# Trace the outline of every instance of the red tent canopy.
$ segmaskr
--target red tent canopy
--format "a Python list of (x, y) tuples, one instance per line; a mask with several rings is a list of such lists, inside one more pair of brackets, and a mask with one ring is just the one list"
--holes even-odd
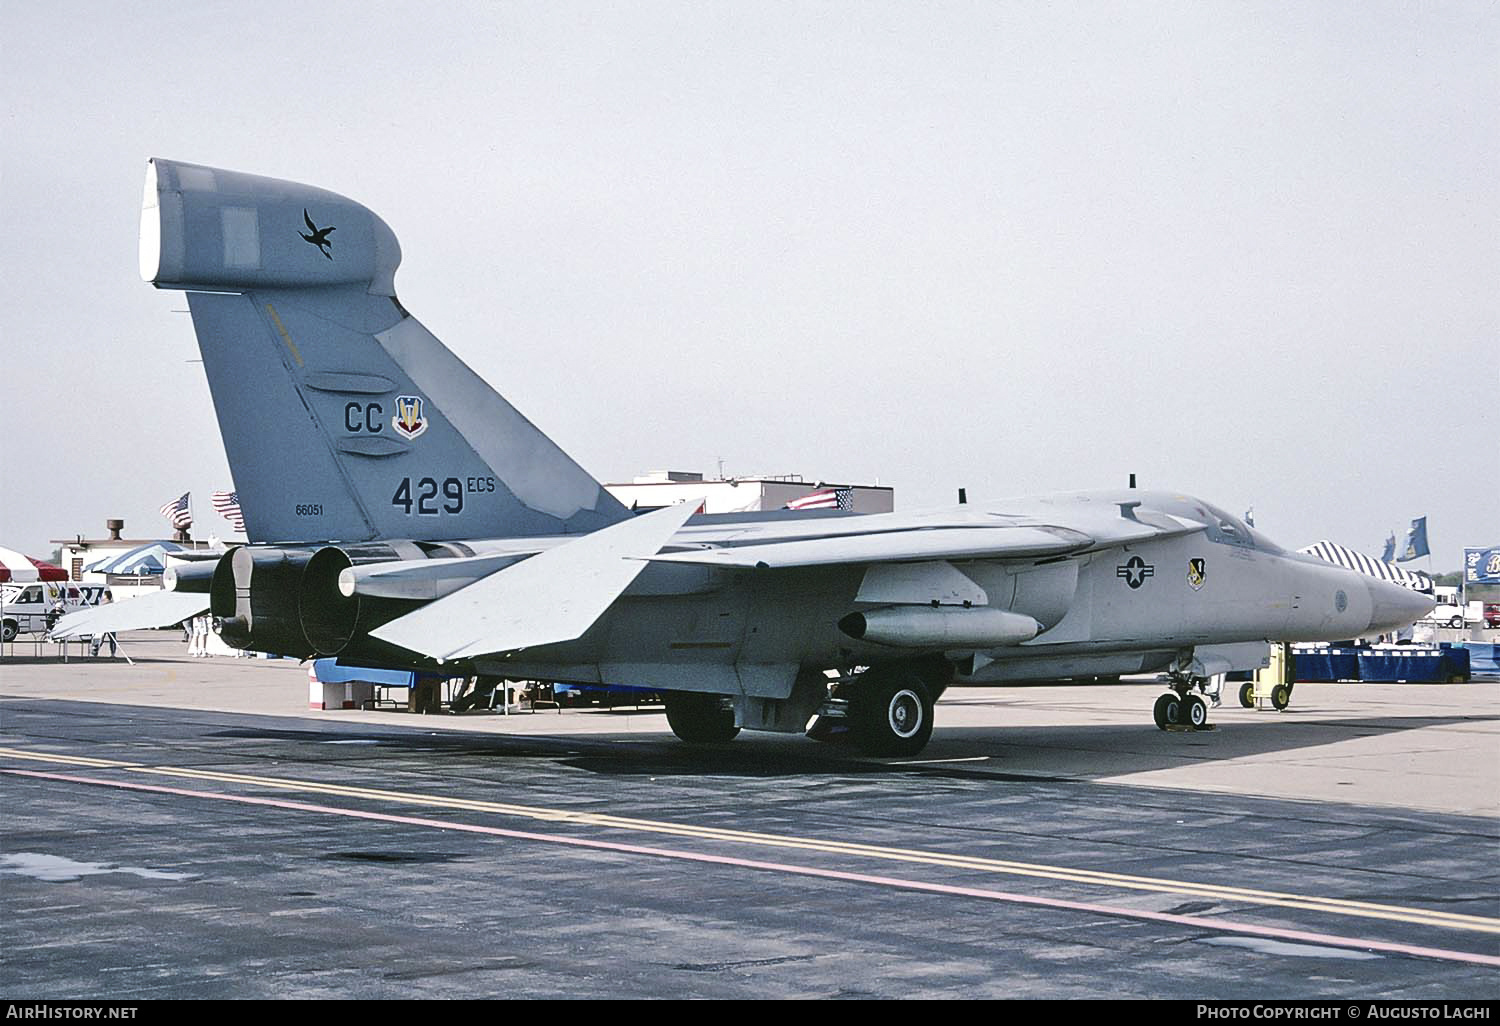
[(63, 569), (48, 563), (28, 557), (14, 550), (0, 547), (0, 583), (10, 582), (55, 581), (68, 580), (68, 574)]

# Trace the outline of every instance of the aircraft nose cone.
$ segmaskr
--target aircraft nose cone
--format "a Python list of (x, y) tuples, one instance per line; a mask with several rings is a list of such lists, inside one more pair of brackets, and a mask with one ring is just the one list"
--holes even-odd
[(1410, 625), (1423, 617), (1435, 607), (1435, 599), (1431, 596), (1387, 581), (1371, 580), (1367, 585), (1371, 598), (1371, 621), (1368, 629), (1380, 631), (1397, 629)]

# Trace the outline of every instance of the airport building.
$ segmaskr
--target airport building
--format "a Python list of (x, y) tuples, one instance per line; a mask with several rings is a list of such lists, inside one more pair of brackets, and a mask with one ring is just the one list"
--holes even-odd
[(160, 586), (160, 575), (169, 555), (191, 551), (208, 553), (222, 550), (222, 546), (209, 542), (195, 542), (180, 533), (177, 540), (139, 538), (131, 539), (123, 537), (124, 519), (106, 519), (106, 537), (88, 538), (78, 535), (71, 539), (51, 539), (58, 547), (60, 565), (74, 581), (107, 584), (112, 590), (116, 600), (130, 596), (138, 591), (157, 591)]

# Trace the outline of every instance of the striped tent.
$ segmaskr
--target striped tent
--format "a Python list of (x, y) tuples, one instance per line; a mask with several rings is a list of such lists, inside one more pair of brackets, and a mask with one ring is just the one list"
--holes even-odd
[(1433, 581), (1426, 574), (1406, 570), (1329, 541), (1325, 540), (1297, 550), (1303, 553), (1333, 564), (1419, 591), (1432, 591)]
[(86, 564), (83, 568), (85, 572), (124, 575), (144, 576), (161, 574), (164, 570), (168, 554), (186, 551), (183, 545), (172, 542), (152, 542), (124, 552), (109, 553)]
[(67, 579), (67, 572), (56, 566), (27, 556), (15, 550), (0, 547), (0, 582), (12, 582), (57, 581)]

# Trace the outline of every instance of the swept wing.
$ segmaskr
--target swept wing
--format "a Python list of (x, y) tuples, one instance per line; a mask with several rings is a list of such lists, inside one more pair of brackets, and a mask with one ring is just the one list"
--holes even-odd
[(697, 501), (665, 508), (588, 534), (514, 564), (370, 632), (376, 638), (440, 660), (454, 659), (572, 640), (586, 632), (647, 565), (642, 557), (658, 551), (695, 511)]

